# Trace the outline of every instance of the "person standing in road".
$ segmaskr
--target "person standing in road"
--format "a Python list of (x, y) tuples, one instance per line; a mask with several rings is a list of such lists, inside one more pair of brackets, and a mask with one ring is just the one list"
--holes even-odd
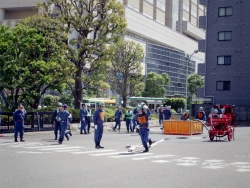
[(172, 116), (171, 111), (169, 106), (166, 106), (165, 110), (163, 112), (165, 119), (166, 120), (170, 120), (171, 116)]
[(95, 147), (96, 149), (100, 149), (105, 148), (100, 145), (100, 143), (102, 138), (104, 126), (104, 108), (105, 104), (103, 102), (99, 102), (99, 107), (94, 113), (93, 122), (94, 120), (94, 130), (95, 128), (94, 135)]
[(24, 119), (25, 117), (24, 106), (21, 104), (18, 105), (18, 110), (16, 110), (14, 114), (15, 130), (14, 136), (15, 140), (13, 141), (18, 142), (17, 138), (18, 136), (18, 131), (20, 135), (20, 142), (25, 142), (25, 140), (23, 140), (24, 130)]
[(60, 122), (61, 131), (60, 132), (60, 136), (58, 142), (60, 144), (62, 144), (65, 134), (69, 121), (70, 113), (64, 109), (64, 106), (68, 106), (66, 105), (61, 105), (60, 107), (60, 111), (58, 113), (59, 118), (58, 118)]
[[(86, 122), (87, 116), (87, 110), (85, 109), (85, 105), (83, 102), (82, 107), (80, 110), (80, 119), (81, 123), (80, 134), (87, 134), (86, 130), (87, 120)], [(83, 130), (84, 132), (85, 133), (82, 132)]]
[[(70, 117), (69, 115), (68, 120), (67, 127), (65, 131), (65, 136), (69, 142), (69, 136), (68, 135), (72, 136), (70, 124), (72, 121), (72, 116), (70, 113)], [(69, 112), (68, 109), (68, 105), (66, 104), (63, 105), (65, 111)]]
[(118, 108), (115, 113), (115, 121), (116, 123), (114, 127), (113, 128), (114, 132), (116, 129), (118, 125), (118, 127), (117, 131), (120, 131), (121, 124), (122, 118), (122, 113), (121, 108), (119, 105)]
[(126, 124), (127, 132), (125, 133), (129, 133), (129, 129), (131, 134), (133, 131), (132, 124), (132, 120), (133, 112), (131, 111), (131, 107), (128, 107), (128, 110), (125, 114)]
[(140, 135), (142, 143), (145, 149), (143, 152), (148, 152), (149, 150), (148, 144), (147, 144), (149, 141), (149, 145), (150, 147), (153, 142), (149, 138), (149, 124), (148, 120), (151, 113), (147, 106), (147, 105), (144, 104), (142, 108), (142, 106), (139, 106), (137, 107), (138, 113), (136, 116), (137, 121), (138, 123)]
[(86, 115), (87, 123), (86, 121), (87, 125), (87, 133), (90, 134), (91, 120), (92, 113), (91, 110), (91, 105), (89, 104), (87, 104), (87, 117)]
[(62, 103), (59, 102), (58, 104), (58, 108), (54, 111), (53, 116), (54, 128), (55, 140), (57, 140), (58, 130), (60, 135), (60, 121), (58, 121), (59, 115), (58, 117), (58, 113), (60, 110), (59, 109), (61, 105), (62, 107)]
[(200, 107), (199, 110), (199, 112), (197, 112), (196, 117), (196, 119), (198, 119), (204, 122), (206, 122), (206, 115), (204, 111), (203, 112), (203, 107)]
[(163, 121), (164, 112), (163, 114), (164, 111), (163, 106), (164, 105), (160, 105), (159, 110), (158, 108), (159, 118), (159, 125), (162, 125)]

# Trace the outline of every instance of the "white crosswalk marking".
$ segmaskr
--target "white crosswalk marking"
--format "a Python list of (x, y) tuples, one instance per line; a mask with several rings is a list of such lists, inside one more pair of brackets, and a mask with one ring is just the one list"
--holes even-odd
[(73, 152), (70, 153), (74, 154), (84, 154), (95, 153), (104, 152), (117, 151), (115, 150), (95, 150), (91, 151), (87, 151)]
[(29, 147), (25, 147), (23, 148), (30, 149), (40, 149), (47, 148), (51, 148), (64, 147), (68, 145), (40, 145), (42, 146)]
[(124, 154), (113, 156), (108, 156), (111, 158), (119, 158), (132, 157), (140, 155), (140, 156), (147, 155), (151, 155), (154, 153), (130, 153), (132, 152)]
[(65, 149), (67, 150), (57, 150), (54, 152), (75, 152), (81, 150), (79, 149), (67, 149), (69, 150)]
[(77, 149), (75, 148), (79, 149), (83, 147), (76, 146), (74, 147), (59, 147), (53, 148), (49, 148), (37, 149), (42, 151), (47, 150), (59, 150), (64, 149), (62, 150), (69, 149)]
[(120, 154), (129, 153), (126, 151), (122, 152), (113, 152), (109, 153), (97, 154), (89, 154), (92, 156), (100, 156), (111, 155)]
[(146, 157), (136, 158), (131, 159), (133, 160), (142, 160), (156, 158), (160, 158), (171, 157), (175, 155), (159, 155), (157, 156), (152, 156)]

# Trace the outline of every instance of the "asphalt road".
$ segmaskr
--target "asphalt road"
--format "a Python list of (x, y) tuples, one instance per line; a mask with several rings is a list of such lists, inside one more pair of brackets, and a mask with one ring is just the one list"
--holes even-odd
[(0, 138), (0, 188), (76, 188), (80, 187), (95, 188), (123, 187), (140, 188), (167, 188), (180, 188), (184, 187), (189, 188), (211, 187), (215, 188), (229, 188), (233, 187), (242, 188), (250, 187), (250, 152), (249, 148), (250, 134), (250, 127), (237, 127), (234, 141), (228, 142), (226, 137), (217, 142), (211, 142), (206, 131), (203, 135), (187, 136), (162, 135), (157, 126), (151, 129), (151, 138), (157, 142), (152, 148), (151, 146), (149, 153), (142, 153), (143, 148), (138, 148), (132, 153), (127, 152), (126, 145), (140, 144), (140, 137), (136, 134), (127, 134), (123, 131), (120, 133), (105, 131), (101, 144), (106, 148), (98, 150), (94, 149), (93, 133), (89, 135), (81, 135), (75, 131), (69, 141), (64, 141), (62, 145), (58, 145), (53, 139), (54, 137), (52, 132), (35, 133), (25, 133), (25, 143), (14, 143), (12, 137)]

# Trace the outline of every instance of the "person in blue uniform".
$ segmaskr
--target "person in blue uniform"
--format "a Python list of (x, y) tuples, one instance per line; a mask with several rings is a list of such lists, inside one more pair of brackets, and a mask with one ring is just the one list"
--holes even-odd
[(196, 119), (198, 119), (202, 121), (206, 122), (206, 115), (204, 111), (203, 112), (203, 107), (200, 107), (199, 110), (199, 112), (197, 112), (196, 117)]
[(116, 129), (116, 127), (119, 132), (120, 130), (122, 118), (122, 113), (121, 108), (119, 105), (118, 108), (115, 113), (115, 120), (116, 124), (115, 125), (113, 128), (114, 132)]
[(165, 110), (163, 112), (165, 119), (166, 120), (170, 120), (171, 116), (172, 116), (171, 111), (169, 107), (170, 106), (166, 106)]
[(125, 133), (129, 133), (129, 129), (131, 134), (132, 131), (133, 133), (132, 122), (133, 116), (132, 118), (133, 114), (133, 111), (132, 113), (131, 107), (128, 107), (128, 110), (125, 114), (126, 124), (127, 132)]
[(69, 121), (70, 113), (64, 109), (64, 105), (61, 105), (60, 107), (60, 111), (58, 113), (59, 118), (58, 118), (60, 122), (61, 131), (60, 132), (60, 136), (58, 142), (60, 144), (62, 144), (65, 134)]
[(18, 132), (20, 135), (20, 142), (25, 142), (25, 140), (23, 140), (24, 130), (24, 117), (25, 119), (24, 106), (21, 104), (18, 105), (18, 110), (16, 110), (14, 114), (15, 128), (14, 136), (15, 140), (13, 141), (18, 142), (17, 138), (18, 136)]
[(189, 110), (187, 110), (182, 114), (181, 119), (182, 120), (184, 121), (189, 120)]
[[(70, 116), (68, 118), (67, 128), (65, 132), (65, 136), (69, 142), (69, 135), (72, 136), (70, 125), (70, 124), (72, 121), (72, 116), (70, 113)], [(68, 105), (66, 104), (63, 105), (65, 111), (69, 112), (68, 109)]]
[[(137, 106), (133, 111), (133, 115), (134, 115), (132, 122), (133, 122), (133, 131), (132, 131), (133, 133), (137, 125), (136, 115), (138, 114)], [(136, 129), (136, 132), (140, 131)], [(139, 107), (139, 104), (138, 105)]]
[(160, 105), (159, 110), (158, 108), (159, 118), (159, 125), (162, 125), (163, 121), (164, 113), (163, 114), (164, 110), (163, 105)]
[(62, 107), (62, 103), (58, 103), (58, 108), (54, 111), (53, 115), (53, 119), (54, 127), (55, 140), (57, 140), (58, 130), (59, 132), (60, 135), (60, 122), (58, 120), (58, 112), (60, 111), (59, 108), (61, 105)]
[(213, 115), (212, 113), (212, 118), (220, 118), (220, 115), (217, 109), (215, 109)]
[(91, 120), (92, 113), (91, 109), (91, 105), (89, 104), (87, 104), (87, 114), (86, 118), (87, 122), (86, 121), (87, 125), (87, 133), (90, 134)]
[[(87, 134), (86, 127), (87, 123), (86, 119), (87, 121), (87, 110), (85, 109), (85, 105), (83, 102), (82, 107), (80, 110), (80, 119), (81, 123), (80, 134)], [(85, 133), (82, 132), (83, 130), (84, 132)]]
[(150, 138), (149, 140), (149, 125), (148, 120), (151, 113), (147, 106), (145, 105), (142, 106), (144, 107), (140, 106), (137, 107), (138, 113), (136, 116), (137, 121), (139, 128), (140, 135), (142, 143), (145, 149), (143, 152), (148, 152), (149, 150), (149, 148), (147, 144), (149, 142), (150, 146), (152, 142)]
[(100, 149), (105, 148), (100, 145), (100, 143), (102, 138), (104, 126), (104, 108), (105, 104), (103, 102), (99, 102), (99, 107), (94, 113), (93, 122), (94, 120), (94, 130), (95, 128), (94, 135), (95, 147), (96, 149)]

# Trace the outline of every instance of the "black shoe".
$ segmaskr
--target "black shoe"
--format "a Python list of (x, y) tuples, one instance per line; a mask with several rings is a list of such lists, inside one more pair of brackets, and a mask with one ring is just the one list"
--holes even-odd
[(91, 134), (91, 132), (88, 132), (88, 134)]
[(58, 143), (61, 144), (62, 144), (62, 141), (64, 141), (60, 138), (59, 137)]
[(26, 141), (22, 139), (21, 141), (20, 139), (20, 142), (24, 142)]
[(84, 134), (87, 134), (87, 132), (84, 132)]
[(100, 147), (98, 146), (94, 147), (97, 149), (100, 149)]
[(149, 144), (151, 147), (152, 142), (153, 144), (152, 140), (149, 140)]
[(95, 148), (98, 149), (100, 149), (99, 144), (97, 141), (95, 144)]
[(72, 136), (71, 130), (69, 133), (70, 136)]
[(98, 145), (100, 149), (103, 149), (105, 147), (100, 146), (100, 142), (99, 141)]
[(83, 134), (82, 130), (80, 133), (81, 134)]
[(14, 142), (18, 142), (17, 138), (16, 140), (15, 138)]
[(56, 135), (54, 140), (57, 140), (57, 136)]
[(67, 140), (68, 142), (69, 140), (69, 136), (66, 136)]
[(146, 149), (142, 152), (144, 153), (149, 151), (148, 148), (144, 148)]

